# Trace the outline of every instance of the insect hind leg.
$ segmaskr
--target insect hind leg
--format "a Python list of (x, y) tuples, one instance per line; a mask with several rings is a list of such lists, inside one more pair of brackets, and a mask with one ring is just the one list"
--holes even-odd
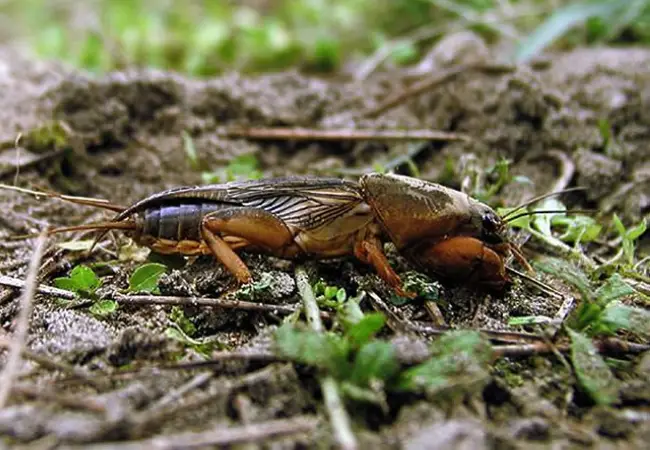
[(257, 208), (236, 207), (234, 208), (220, 209), (205, 216), (201, 223), (201, 235), (213, 254), (237, 279), (241, 283), (248, 283), (253, 279), (247, 266), (233, 250), (250, 246), (260, 247), (277, 256), (285, 256), (286, 250), (292, 247), (294, 243), (294, 237), (288, 228), (277, 217), (272, 214)]

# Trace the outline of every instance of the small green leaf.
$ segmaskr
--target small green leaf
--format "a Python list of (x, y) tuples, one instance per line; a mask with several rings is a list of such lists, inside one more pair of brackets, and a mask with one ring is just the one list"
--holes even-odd
[(321, 280), (317, 282), (316, 282), (313, 287), (314, 293), (316, 295), (323, 295), (325, 291), (326, 284)]
[[(533, 216), (532, 221), (532, 225), (543, 234), (547, 236), (552, 236), (552, 219), (559, 216), (564, 217), (565, 213), (549, 213), (545, 214), (538, 214)], [(548, 198), (539, 207), (535, 208), (535, 211), (549, 211), (560, 210), (562, 211), (566, 210), (566, 206), (556, 199)]]
[(552, 318), (545, 316), (522, 316), (520, 317), (514, 317), (509, 319), (508, 324), (511, 326), (522, 326), (527, 325), (548, 323), (552, 322)]
[(94, 315), (100, 317), (105, 317), (113, 313), (117, 310), (118, 306), (117, 302), (110, 300), (101, 300), (96, 302), (90, 306), (89, 311)]
[(373, 404), (379, 406), (384, 410), (387, 410), (385, 393), (369, 388), (361, 387), (355, 384), (349, 382), (343, 381), (339, 385), (342, 392), (346, 398), (359, 402)]
[(173, 306), (170, 313), (169, 319), (173, 322), (187, 335), (191, 337), (196, 333), (196, 327), (185, 315), (182, 308), (177, 306)]
[(600, 305), (605, 306), (613, 301), (635, 293), (634, 289), (624, 281), (620, 274), (614, 273), (595, 293), (596, 300)]
[(338, 290), (339, 289), (335, 286), (327, 286), (324, 291), (324, 295), (325, 299), (330, 300), (337, 296)]
[(62, 277), (60, 278), (56, 278), (54, 279), (54, 283), (57, 288), (62, 289), (69, 291), (76, 292), (78, 291), (76, 282), (70, 278), (66, 277)]
[(596, 329), (592, 329), (591, 331), (598, 334), (598, 326), (603, 309), (603, 307), (595, 303), (593, 303), (589, 300), (583, 300), (576, 311), (575, 318), (571, 320), (571, 327), (581, 331), (588, 330), (595, 326)]
[(301, 330), (289, 324), (285, 324), (276, 330), (275, 337), (276, 351), (280, 356), (327, 371), (339, 378), (343, 377), (350, 372), (350, 364), (348, 360), (349, 346), (345, 340), (339, 336), (331, 333), (318, 333), (311, 330)]
[(129, 280), (129, 285), (128, 292), (143, 292), (156, 293), (158, 282), (161, 275), (165, 273), (167, 269), (165, 265), (157, 263), (148, 263), (137, 268), (131, 276)]
[(345, 328), (348, 329), (353, 325), (361, 321), (365, 317), (359, 305), (356, 301), (349, 301), (344, 303), (343, 307), (338, 310), (337, 316)]
[(56, 278), (54, 281), (55, 286), (59, 288), (64, 289), (78, 293), (83, 296), (91, 296), (101, 284), (101, 280), (96, 275), (93, 270), (88, 267), (83, 265), (78, 265), (70, 273), (69, 277)]
[(633, 228), (629, 229), (625, 234), (627, 239), (631, 241), (635, 241), (636, 240), (646, 232), (647, 228), (647, 223), (645, 217), (638, 225)]
[(613, 216), (612, 220), (616, 229), (618, 233), (621, 237), (625, 237), (626, 235), (626, 229), (624, 225), (621, 220), (616, 213)]
[(344, 303), (347, 298), (347, 294), (344, 288), (339, 288), (336, 293), (336, 300), (340, 303)]
[(346, 335), (353, 346), (360, 347), (366, 343), (377, 333), (384, 327), (386, 320), (385, 316), (381, 313), (371, 313), (365, 315), (359, 322), (355, 324), (347, 331)]
[(416, 292), (420, 298), (430, 301), (438, 301), (440, 298), (441, 287), (439, 283), (420, 273), (412, 271), (408, 271), (403, 278), (403, 289), (409, 292)]
[(264, 272), (259, 279), (247, 284), (242, 286), (237, 292), (237, 297), (240, 298), (251, 301), (261, 294), (269, 290), (272, 284), (273, 280), (273, 274), (266, 272)]
[(187, 335), (178, 325), (174, 323), (173, 326), (168, 327), (165, 331), (165, 336), (195, 350), (196, 352), (208, 357), (215, 348), (220, 348), (224, 347), (213, 337), (210, 337), (198, 339), (194, 339)]
[(585, 391), (597, 404), (604, 405), (610, 405), (618, 400), (618, 382), (605, 362), (594, 346), (590, 338), (578, 332), (568, 329), (566, 329), (571, 339), (571, 358), (576, 375), (580, 385)]
[(640, 308), (624, 305), (618, 302), (613, 302), (604, 310), (601, 319), (602, 323), (609, 328), (609, 332), (613, 333), (620, 329), (624, 329), (637, 334), (645, 336), (650, 336), (650, 311)]
[(366, 386), (373, 380), (378, 380), (387, 381), (394, 377), (399, 371), (399, 364), (396, 358), (393, 346), (389, 342), (375, 341), (367, 343), (361, 347), (356, 356), (349, 381), (359, 386)]
[(584, 300), (590, 299), (591, 293), (591, 284), (588, 278), (582, 271), (563, 259), (546, 257), (542, 260), (534, 262), (534, 265), (537, 269), (555, 276), (567, 282), (579, 290)]
[(489, 363), (492, 357), (492, 346), (476, 331), (453, 331), (446, 333), (433, 343), (431, 347), (432, 355), (431, 359), (421, 364), (402, 372), (397, 388), (412, 391), (422, 391), (433, 393), (456, 386), (484, 385), (489, 378)]
[(561, 216), (553, 217), (551, 222), (553, 226), (561, 226), (566, 228), (563, 234), (559, 238), (566, 242), (578, 243), (583, 242), (592, 242), (597, 238), (602, 230), (602, 226), (597, 223), (594, 219), (588, 216), (577, 215), (572, 217)]

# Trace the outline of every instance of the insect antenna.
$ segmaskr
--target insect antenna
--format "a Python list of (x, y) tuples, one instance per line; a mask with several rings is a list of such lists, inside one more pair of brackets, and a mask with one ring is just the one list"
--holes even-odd
[(524, 212), (513, 216), (508, 217), (504, 217), (503, 220), (505, 223), (509, 223), (519, 218), (529, 216), (540, 214), (576, 214), (574, 213), (590, 214), (598, 211), (591, 209), (573, 209), (571, 210), (536, 210)]
[(530, 273), (534, 273), (534, 270), (523, 254), (520, 248), (514, 244), (508, 241), (508, 246), (513, 255), (518, 262)]
[(587, 189), (584, 187), (574, 187), (570, 188), (545, 194), (535, 197), (521, 204), (503, 216), (502, 219), (505, 220), (511, 215), (522, 209), (527, 207), (539, 201), (553, 196), (560, 195), (566, 193), (585, 190)]
[(127, 208), (122, 206), (113, 204), (107, 200), (76, 196), (65, 195), (53, 192), (39, 191), (4, 184), (0, 183), (0, 189), (1, 189), (30, 194), (39, 197), (43, 197), (56, 198), (71, 203), (95, 207), (110, 210), (116, 212), (123, 212)]
[(564, 296), (561, 292), (542, 282), (532, 277), (509, 266), (505, 266), (507, 271), (524, 279), (533, 284), (543, 291), (560, 299), (564, 298)]
[[(134, 230), (136, 226), (135, 222), (130, 221), (118, 222), (111, 221), (113, 222), (99, 222), (81, 225), (54, 228), (47, 230), (47, 236), (60, 233), (73, 231), (96, 230), (102, 230), (107, 231), (119, 229), (126, 230)], [(18, 235), (10, 236), (8, 240), (20, 240), (38, 237), (41, 233), (35, 233), (34, 234)]]

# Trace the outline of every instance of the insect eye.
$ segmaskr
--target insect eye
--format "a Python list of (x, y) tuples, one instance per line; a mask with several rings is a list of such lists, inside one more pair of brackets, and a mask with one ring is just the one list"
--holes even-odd
[(482, 224), (485, 231), (492, 232), (497, 232), (500, 227), (500, 221), (498, 217), (491, 213), (483, 214), (482, 220)]
[(482, 226), (483, 230), (482, 233), (482, 237), (485, 242), (496, 244), (500, 243), (504, 240), (501, 235), (502, 223), (501, 219), (497, 215), (493, 213), (489, 212), (482, 216)]

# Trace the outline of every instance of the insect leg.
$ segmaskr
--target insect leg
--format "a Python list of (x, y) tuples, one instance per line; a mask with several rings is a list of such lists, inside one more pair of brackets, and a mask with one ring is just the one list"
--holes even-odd
[(266, 249), (273, 254), (281, 256), (282, 251), (294, 243), (292, 234), (286, 226), (275, 216), (263, 210), (255, 208), (237, 207), (215, 211), (204, 217), (201, 224), (201, 235), (210, 248), (217, 259), (224, 264), (233, 275), (242, 283), (246, 283), (252, 280), (250, 272), (245, 264), (224, 239), (233, 238), (239, 238), (236, 248), (246, 247), (245, 243)]
[(367, 237), (355, 244), (354, 253), (357, 258), (362, 261), (373, 266), (381, 278), (394, 289), (397, 294), (403, 297), (413, 298), (418, 294), (412, 293), (408, 293), (403, 290), (401, 286), (402, 283), (400, 277), (395, 273), (383, 251), (381, 242), (375, 237)]

